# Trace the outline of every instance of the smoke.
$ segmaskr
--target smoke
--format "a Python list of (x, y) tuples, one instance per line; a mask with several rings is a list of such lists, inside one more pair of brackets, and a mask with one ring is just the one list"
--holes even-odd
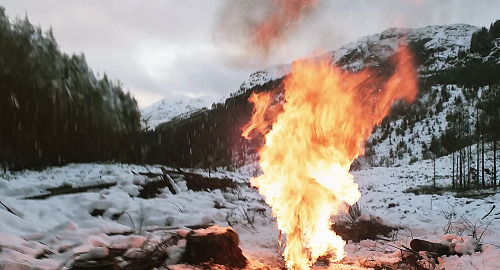
[(263, 64), (268, 64), (274, 59), (279, 58), (283, 51), (287, 51), (287, 47), (291, 38), (298, 33), (303, 22), (307, 20), (313, 13), (318, 4), (318, 0), (258, 0), (254, 1), (238, 0), (226, 2), (220, 10), (215, 28), (214, 36), (214, 40), (216, 44), (220, 49), (233, 63), (243, 66), (259, 66)]

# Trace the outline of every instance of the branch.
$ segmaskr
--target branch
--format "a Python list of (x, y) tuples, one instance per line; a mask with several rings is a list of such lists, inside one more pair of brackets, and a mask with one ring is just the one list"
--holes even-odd
[(1, 201), (0, 200), (0, 204), (5, 207), (8, 211), (9, 212), (13, 214), (14, 215), (20, 217), (16, 214), (8, 207)]
[(491, 209), (481, 220), (483, 220), (492, 213), (492, 212), (495, 208), (495, 205), (493, 205)]

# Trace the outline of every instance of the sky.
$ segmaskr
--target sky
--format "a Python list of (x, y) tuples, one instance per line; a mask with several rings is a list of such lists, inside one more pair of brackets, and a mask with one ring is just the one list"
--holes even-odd
[(314, 10), (309, 11), (290, 27), (282, 39), (264, 52), (249, 48), (250, 25), (256, 21), (263, 20), (272, 13), (272, 0), (150, 0), (146, 1), (128, 0), (0, 0), (10, 18), (24, 17), (26, 13), (33, 25), (40, 25), (45, 31), (51, 27), (61, 50), (67, 53), (85, 54), (87, 62), (94, 72), (101, 74), (105, 73), (111, 78), (122, 82), (126, 90), (131, 92), (141, 108), (160, 100), (186, 95), (193, 97), (200, 96), (211, 96), (215, 102), (239, 89), (244, 80), (253, 72), (277, 64), (282, 64), (320, 52), (330, 51), (363, 36), (378, 33), (390, 27), (421, 27), (434, 24), (466, 23), (479, 26), (488, 26), (500, 17), (500, 0), (322, 0)]

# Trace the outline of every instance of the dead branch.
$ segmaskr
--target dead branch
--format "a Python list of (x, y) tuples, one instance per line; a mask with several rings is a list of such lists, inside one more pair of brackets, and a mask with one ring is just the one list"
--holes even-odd
[(163, 167), (160, 168), (163, 174), (161, 176), (163, 180), (166, 184), (169, 190), (172, 194), (177, 194), (177, 191), (174, 189), (173, 184), (171, 178), (168, 174), (168, 171)]
[(149, 178), (161, 177), (163, 175), (159, 173), (145, 172), (140, 172), (130, 171), (135, 175), (140, 175), (145, 176)]
[(493, 205), (490, 211), (483, 217), (482, 218), (481, 220), (483, 220), (492, 213), (492, 212), (495, 208), (495, 205)]
[(8, 207), (1, 201), (0, 200), (0, 204), (7, 209), (7, 211), (14, 215), (20, 217), (16, 214)]
[(180, 167), (176, 165), (176, 164), (166, 157), (167, 156), (162, 155), (162, 158), (171, 166), (176, 169), (179, 173), (184, 174), (185, 174)]

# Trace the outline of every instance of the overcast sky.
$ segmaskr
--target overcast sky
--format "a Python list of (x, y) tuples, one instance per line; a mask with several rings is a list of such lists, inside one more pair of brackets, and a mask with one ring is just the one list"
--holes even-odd
[(269, 65), (290, 62), (294, 59), (307, 56), (317, 50), (331, 50), (365, 35), (377, 33), (389, 27), (421, 27), (432, 24), (466, 23), (479, 26), (486, 26), (500, 18), (500, 0), (323, 0), (317, 9), (307, 14), (293, 31), (289, 31), (286, 40), (276, 47), (265, 57), (254, 55), (243, 49), (248, 32), (244, 24), (252, 14), (266, 14), (267, 0), (114, 0), (0, 0), (10, 18), (27, 15), (32, 23), (40, 26), (45, 30), (51, 26), (61, 50), (67, 53), (84, 53), (91, 69), (101, 74), (105, 71), (110, 78), (122, 81), (138, 101), (140, 108), (156, 101), (182, 94), (193, 96), (207, 95), (214, 96), (217, 100), (237, 90), (243, 81), (254, 71)]

